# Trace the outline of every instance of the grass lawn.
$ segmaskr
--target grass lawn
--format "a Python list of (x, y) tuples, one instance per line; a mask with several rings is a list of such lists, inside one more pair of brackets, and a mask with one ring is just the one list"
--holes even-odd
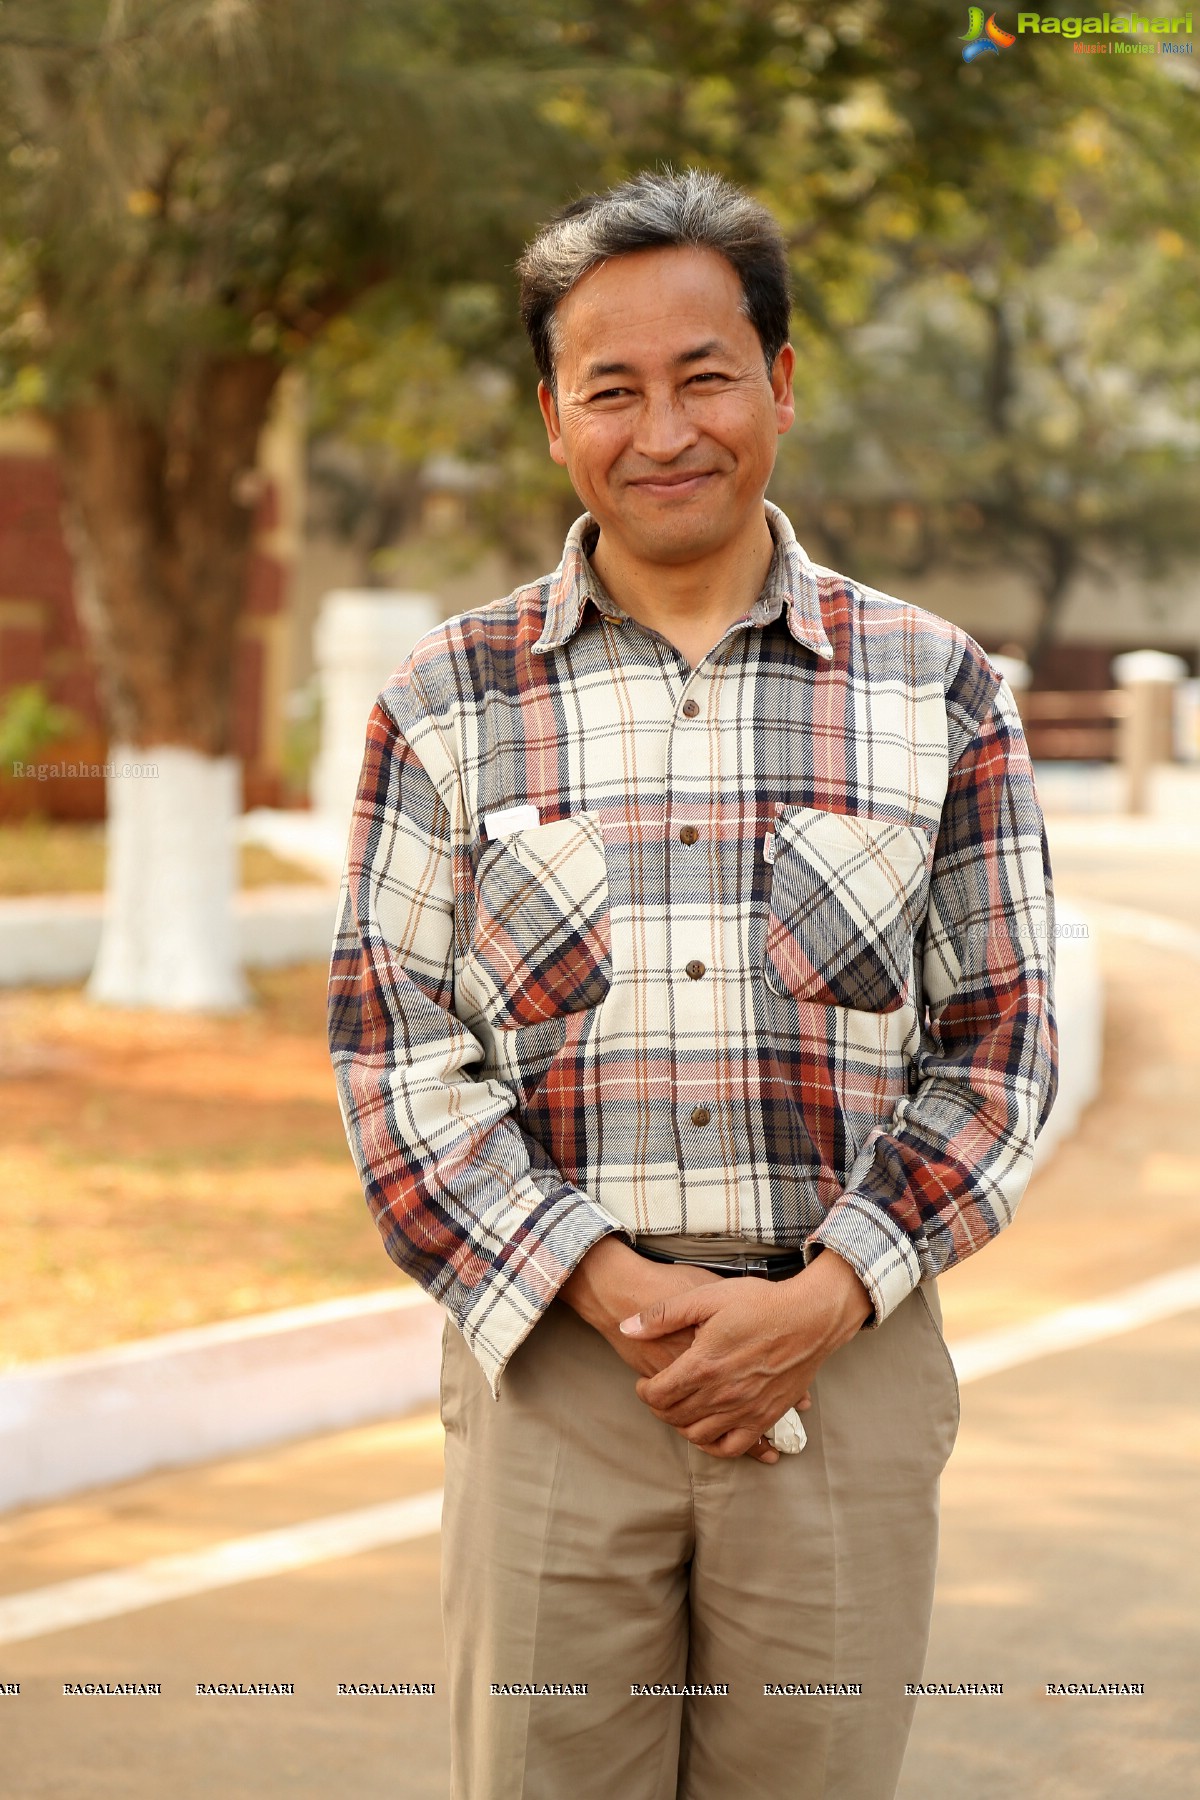
[[(0, 825), (0, 898), (45, 893), (99, 892), (104, 888), (105, 862), (105, 827), (101, 824), (76, 824), (38, 819)], [(256, 845), (241, 846), (241, 886), (252, 887), (282, 882), (315, 883), (321, 877)]]
[(188, 1326), (386, 1286), (403, 1278), (387, 1258), (367, 1208), (344, 1139), (324, 1037), (325, 964), (248, 973), (256, 1003), (242, 1015), (182, 1017), (90, 1005), (77, 987), (0, 992), (0, 1157), (5, 1169), (0, 1226), (0, 1366), (85, 1350)]

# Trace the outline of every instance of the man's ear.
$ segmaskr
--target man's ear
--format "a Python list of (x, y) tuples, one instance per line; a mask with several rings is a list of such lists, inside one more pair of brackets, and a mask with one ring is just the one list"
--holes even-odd
[(538, 401), (547, 432), (550, 457), (561, 466), (565, 466), (566, 460), (556, 399), (545, 383), (538, 381)]
[(782, 435), (788, 431), (794, 422), (795, 408), (793, 385), (795, 358), (794, 349), (789, 342), (783, 346), (776, 357), (771, 373), (771, 385), (774, 398), (778, 434)]

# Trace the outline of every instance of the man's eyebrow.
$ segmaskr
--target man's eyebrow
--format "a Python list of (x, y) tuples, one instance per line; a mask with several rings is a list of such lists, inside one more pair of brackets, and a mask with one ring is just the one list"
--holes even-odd
[(584, 381), (589, 382), (607, 376), (633, 373), (631, 365), (617, 362), (611, 363), (591, 363), (584, 371)]
[(676, 363), (682, 365), (704, 360), (713, 355), (723, 352), (725, 347), (719, 340), (713, 339), (695, 348), (682, 353), (676, 359)]
[[(596, 362), (588, 365), (584, 371), (584, 381), (588, 383), (604, 377), (636, 373), (633, 365), (621, 362)], [(714, 339), (680, 353), (674, 360), (677, 366), (688, 365), (705, 359), (724, 350), (722, 343)]]

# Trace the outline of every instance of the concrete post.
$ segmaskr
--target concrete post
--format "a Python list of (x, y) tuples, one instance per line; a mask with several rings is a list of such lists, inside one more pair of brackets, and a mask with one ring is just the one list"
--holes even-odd
[(1170, 724), (1173, 687), (1188, 675), (1187, 667), (1182, 658), (1161, 652), (1140, 649), (1113, 657), (1113, 680), (1126, 691), (1128, 703), (1119, 730), (1120, 757), (1125, 777), (1125, 810), (1133, 815), (1150, 812), (1151, 771), (1155, 762), (1170, 757)]
[(338, 590), (325, 596), (315, 628), (314, 645), (321, 706), (320, 745), (313, 773), (313, 805), (345, 834), (348, 826), (364, 751), (366, 725), (374, 702), (394, 670), (423, 635), (441, 622), (445, 614), (441, 602), (430, 594), (373, 590)]

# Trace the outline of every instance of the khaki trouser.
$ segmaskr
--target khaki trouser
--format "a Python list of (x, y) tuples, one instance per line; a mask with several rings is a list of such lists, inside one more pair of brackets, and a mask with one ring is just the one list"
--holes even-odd
[[(892, 1800), (916, 1702), (903, 1689), (922, 1678), (937, 1557), (937, 1482), (958, 1431), (958, 1395), (931, 1283), (910, 1296), (878, 1329), (862, 1331), (825, 1363), (813, 1384), (805, 1450), (771, 1465), (708, 1457), (655, 1417), (634, 1393), (635, 1374), (595, 1331), (557, 1301), (510, 1360), (496, 1402), (456, 1327), (446, 1322), (441, 1411), (447, 1432), (442, 1591), (450, 1682), (453, 1800)], [(861, 1694), (764, 1696), (764, 1684), (859, 1684)], [(492, 1694), (492, 1685), (587, 1683), (587, 1696)], [(632, 1684), (728, 1686), (726, 1695), (631, 1695)]]

